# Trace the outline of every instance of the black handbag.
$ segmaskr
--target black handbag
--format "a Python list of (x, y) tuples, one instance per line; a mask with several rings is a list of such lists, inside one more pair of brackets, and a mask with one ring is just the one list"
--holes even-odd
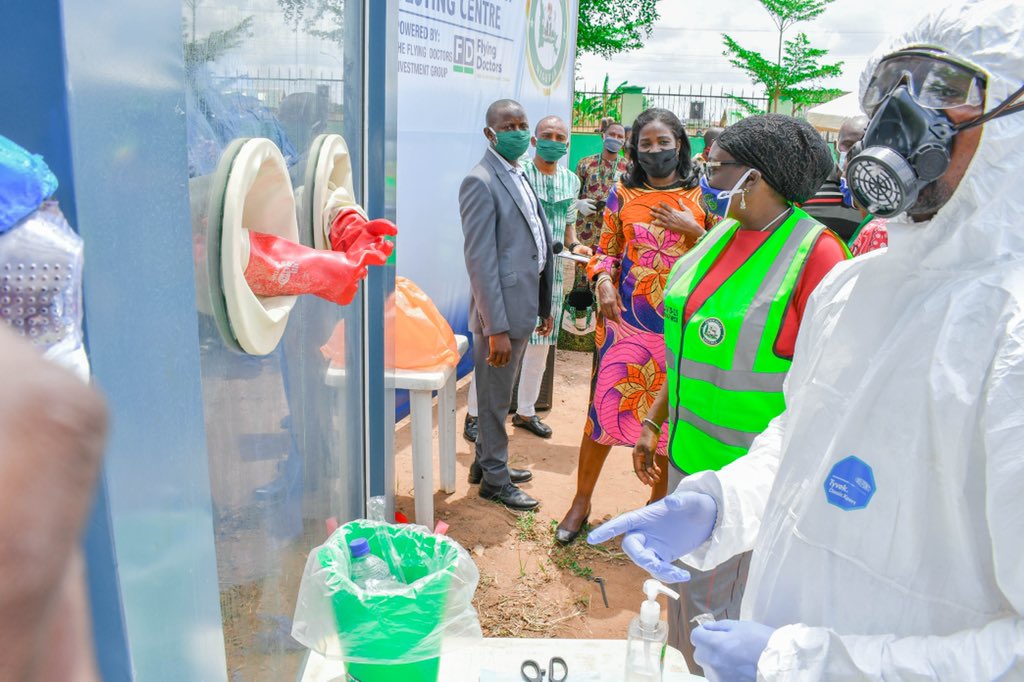
[(589, 287), (584, 284), (575, 287), (567, 294), (567, 304), (578, 311), (584, 311), (590, 308), (594, 304), (595, 298), (593, 293)]

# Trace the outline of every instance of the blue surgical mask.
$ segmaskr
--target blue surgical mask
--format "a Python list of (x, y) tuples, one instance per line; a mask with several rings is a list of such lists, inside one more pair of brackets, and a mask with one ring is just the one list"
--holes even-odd
[(742, 192), (740, 187), (749, 175), (752, 169), (748, 169), (731, 190), (722, 190), (711, 186), (707, 181), (706, 177), (702, 176), (699, 181), (705, 205), (710, 212), (723, 218), (727, 216), (730, 203), (733, 196)]
[(840, 190), (843, 196), (843, 205), (849, 207), (853, 207), (853, 198), (852, 193), (848, 185), (845, 177), (840, 178)]

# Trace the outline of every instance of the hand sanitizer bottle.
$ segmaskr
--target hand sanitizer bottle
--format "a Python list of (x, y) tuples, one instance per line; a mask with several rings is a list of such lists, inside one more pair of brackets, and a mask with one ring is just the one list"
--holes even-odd
[(643, 588), (647, 598), (641, 605), (640, 615), (632, 620), (628, 628), (625, 682), (661, 682), (667, 637), (667, 624), (660, 619), (660, 605), (656, 599), (659, 592), (678, 600), (679, 594), (653, 579), (647, 579)]

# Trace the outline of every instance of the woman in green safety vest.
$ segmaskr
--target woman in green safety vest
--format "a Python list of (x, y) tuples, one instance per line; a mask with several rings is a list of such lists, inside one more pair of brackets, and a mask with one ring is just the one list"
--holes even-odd
[[(809, 294), (836, 263), (850, 257), (845, 245), (836, 235), (795, 205), (812, 196), (834, 166), (830, 151), (817, 131), (805, 121), (775, 114), (750, 117), (726, 129), (711, 149), (702, 188), (708, 209), (727, 217), (676, 263), (668, 278), (665, 295), (666, 379), (646, 419), (633, 455), (636, 475), (650, 486), (664, 475), (653, 458), (664, 422), (669, 421), (669, 487), (670, 491), (688, 474), (719, 469), (747, 452), (754, 438), (784, 409), (782, 384), (791, 363), (796, 336)], [(717, 618), (737, 618), (750, 557), (747, 552), (706, 573), (687, 567), (692, 576), (679, 602), (669, 605), (670, 643), (682, 650), (692, 669), (696, 669), (689, 640), (690, 618), (709, 611)]]

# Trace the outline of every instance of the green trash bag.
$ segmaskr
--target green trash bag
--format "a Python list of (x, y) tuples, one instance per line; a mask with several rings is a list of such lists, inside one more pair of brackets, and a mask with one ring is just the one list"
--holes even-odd
[[(359, 519), (340, 527), (324, 544), (314, 549), (307, 559), (296, 606), (292, 634), (297, 641), (327, 658), (344, 659), (350, 680), (361, 682), (436, 682), (442, 642), (446, 650), (482, 640), (477, 614), (471, 603), (480, 576), (469, 554), (455, 541), (415, 525), (397, 525)], [(362, 589), (350, 580), (349, 541), (365, 537), (373, 554), (387, 562), (392, 574), (405, 584), (391, 589)]]

